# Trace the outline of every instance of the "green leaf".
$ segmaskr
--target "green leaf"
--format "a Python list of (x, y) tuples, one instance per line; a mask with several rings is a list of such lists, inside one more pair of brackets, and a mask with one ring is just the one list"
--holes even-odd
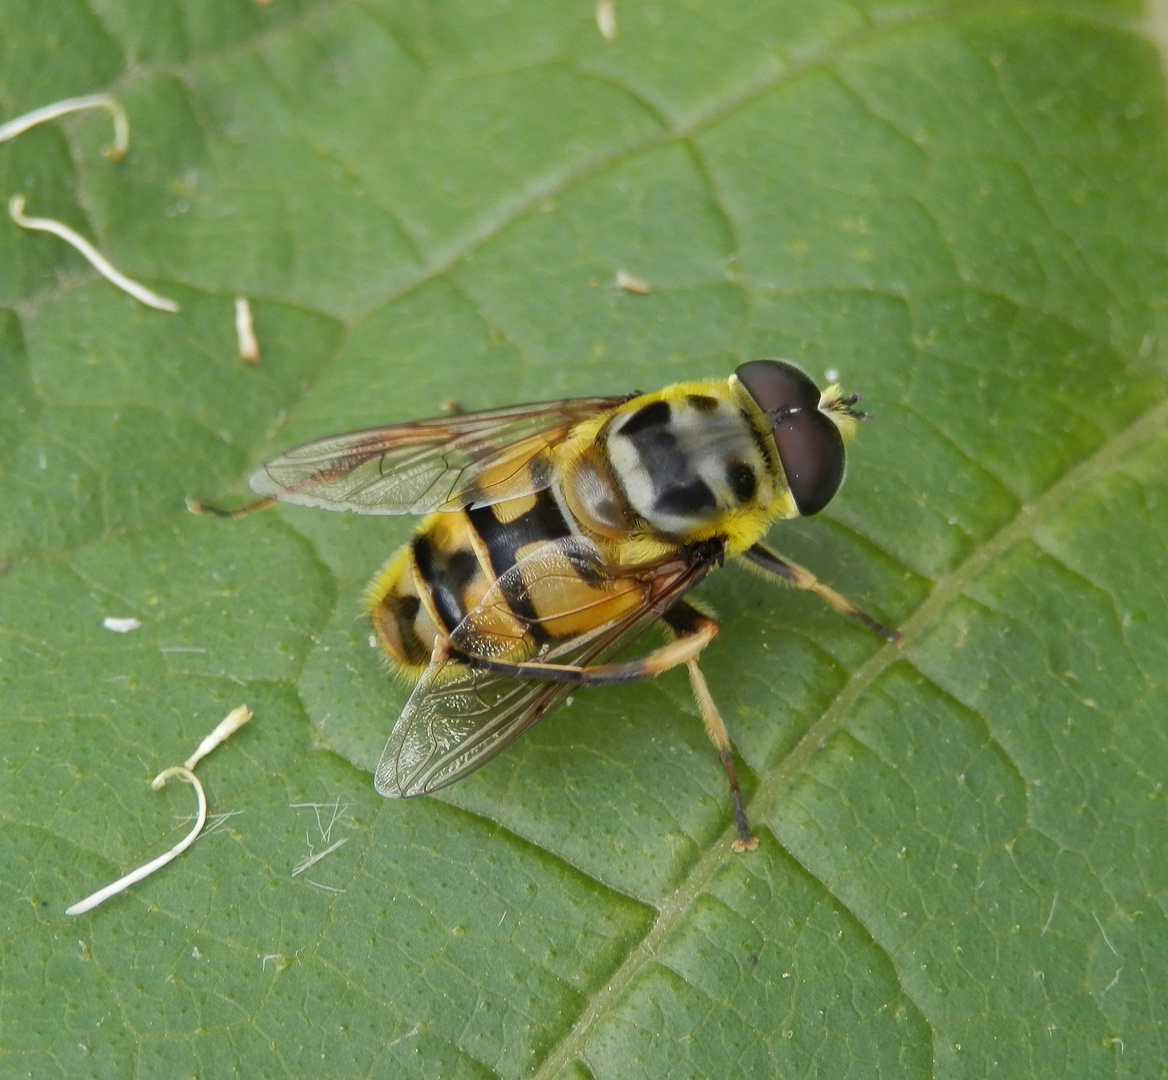
[[(114, 91), (131, 112), (131, 155), (110, 163), (108, 116), (79, 114), (0, 146), (0, 191), (89, 235), (119, 266), (183, 305), (178, 316), (148, 310), (114, 289), (59, 239), (0, 220), (0, 1068), (4, 1076), (559, 1077), (1153, 1077), (1168, 1058), (1168, 738), (1168, 127), (1157, 3), (1149, 17), (1127, 0), (1002, 4), (617, 1), (617, 39), (602, 38), (590, 3), (253, 0), (12, 0), (0, 7), (0, 119), (83, 92)], [(639, 686), (582, 693), (493, 763), (437, 797), (399, 803), (376, 797), (368, 774), (407, 693), (370, 645), (361, 594), (412, 524), (289, 508), (233, 522), (189, 516), (184, 497), (242, 501), (249, 469), (280, 449), (313, 436), (432, 414), (451, 396), (470, 408), (658, 386), (779, 355), (862, 390), (875, 419), (859, 432), (845, 489), (821, 517), (775, 529), (773, 543), (906, 632), (903, 648), (885, 645), (815, 603), (728, 566), (700, 589), (724, 627), (703, 664), (736, 743), (760, 850), (733, 855), (725, 780), (679, 673)], [(199, 767), (220, 824), (165, 870), (76, 921), (63, 908), (176, 842), (192, 809), (185, 785), (148, 786), (241, 701), (257, 718)], [(233, 333), (235, 295), (251, 298), (263, 361), (241, 362)], [(613, 287), (621, 269), (653, 284), (644, 297)], [(141, 621), (125, 635), (102, 628), (109, 616)]]

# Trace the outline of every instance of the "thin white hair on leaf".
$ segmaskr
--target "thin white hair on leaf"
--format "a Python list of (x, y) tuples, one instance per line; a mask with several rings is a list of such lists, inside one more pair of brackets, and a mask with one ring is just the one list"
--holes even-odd
[(349, 837), (343, 837), (318, 853), (311, 854), (293, 869), (291, 876), (296, 877), (303, 873), (312, 866), (319, 862), (327, 856), (334, 852), (348, 842)]
[[(350, 804), (341, 804), (339, 797), (332, 803), (321, 803), (315, 802), (290, 804), (290, 808), (297, 809), (305, 808), (314, 810), (318, 829), (322, 842), (326, 844), (330, 843), (332, 828), (344, 818), (350, 808)], [(323, 821), (320, 810), (330, 811), (330, 818), (326, 827)]]
[(224, 827), (229, 820), (246, 812), (242, 810), (234, 810), (215, 814), (208, 815), (208, 823), (202, 835), (208, 836)]

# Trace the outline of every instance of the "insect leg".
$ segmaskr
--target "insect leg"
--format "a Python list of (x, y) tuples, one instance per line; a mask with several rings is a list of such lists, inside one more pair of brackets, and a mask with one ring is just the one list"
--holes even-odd
[(903, 637), (897, 630), (888, 628), (845, 597), (820, 582), (811, 572), (779, 555), (761, 543), (756, 543), (744, 553), (744, 557), (764, 571), (800, 589), (813, 592), (834, 609), (853, 618), (889, 642), (899, 643)]
[(682, 664), (686, 665), (706, 731), (717, 749), (727, 773), (738, 837), (731, 845), (735, 851), (753, 850), (757, 845), (748, 824), (726, 729), (696, 661), (698, 655), (718, 632), (718, 624), (684, 601), (679, 601), (662, 618), (677, 636), (674, 641), (642, 658), (624, 663), (584, 666), (534, 662), (514, 663), (463, 653), (448, 643), (437, 645), (434, 660), (449, 658), (473, 668), (516, 678), (563, 683), (582, 686), (610, 685), (647, 679)]
[[(746, 815), (735, 767), (730, 740), (726, 728), (695, 657), (687, 662), (691, 685), (707, 734), (717, 750), (726, 772), (729, 783), (735, 824), (739, 836), (732, 844), (732, 849), (739, 852), (756, 849), (758, 843), (757, 838), (752, 835)], [(663, 618), (680, 640), (701, 632), (700, 627), (712, 621), (688, 602), (680, 601)]]
[[(457, 647), (447, 644), (445, 648), (446, 656), (469, 667), (511, 677), (584, 686), (612, 685), (638, 681), (653, 677), (679, 665), (690, 663), (718, 633), (717, 624), (689, 608), (697, 618), (686, 622), (685, 632), (679, 631), (677, 639), (644, 657), (623, 663), (584, 666), (537, 662), (508, 662), (462, 652)], [(665, 620), (670, 621), (671, 611)]]
[(718, 751), (729, 781), (734, 819), (738, 837), (731, 845), (736, 852), (754, 850), (758, 845), (758, 839), (752, 835), (746, 815), (736, 773), (729, 737), (697, 661), (693, 659), (687, 662), (691, 685), (708, 735)]
[(277, 498), (268, 496), (232, 510), (223, 509), (200, 501), (189, 496), (186, 500), (187, 510), (194, 515), (209, 515), (229, 519), (238, 519), (267, 509), (276, 504)]

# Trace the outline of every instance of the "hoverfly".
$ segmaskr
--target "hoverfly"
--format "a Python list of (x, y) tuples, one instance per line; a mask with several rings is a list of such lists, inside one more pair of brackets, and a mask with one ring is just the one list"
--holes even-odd
[[(743, 363), (728, 379), (680, 383), (650, 394), (572, 399), (451, 416), (326, 437), (285, 452), (255, 472), (249, 483), (263, 499), (231, 517), (281, 501), (367, 514), (426, 514), (411, 540), (386, 563), (368, 589), (367, 604), (380, 645), (391, 662), (417, 682), (392, 730), (376, 772), (376, 790), (388, 797), (410, 797), (440, 790), (484, 764), (561, 703), (572, 688), (634, 682), (685, 664), (699, 710), (728, 775), (739, 851), (757, 846), (744, 811), (728, 735), (697, 661), (719, 630), (716, 623), (685, 595), (727, 557), (741, 556), (767, 576), (810, 591), (892, 642), (900, 636), (760, 541), (773, 521), (818, 513), (834, 496), (844, 477), (846, 444), (865, 415), (834, 383), (822, 392), (802, 370), (782, 360)], [(664, 623), (670, 642), (634, 660), (617, 656), (654, 623)]]

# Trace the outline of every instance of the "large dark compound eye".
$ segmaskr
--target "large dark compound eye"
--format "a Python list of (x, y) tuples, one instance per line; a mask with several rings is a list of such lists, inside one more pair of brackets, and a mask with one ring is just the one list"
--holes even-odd
[(822, 394), (809, 377), (794, 365), (782, 361), (763, 360), (745, 363), (736, 370), (737, 377), (758, 404), (771, 417), (774, 437), (786, 478), (797, 508), (801, 516), (810, 516), (822, 510), (832, 498), (842, 482), (845, 466), (845, 450), (842, 436), (835, 422), (818, 408)]

